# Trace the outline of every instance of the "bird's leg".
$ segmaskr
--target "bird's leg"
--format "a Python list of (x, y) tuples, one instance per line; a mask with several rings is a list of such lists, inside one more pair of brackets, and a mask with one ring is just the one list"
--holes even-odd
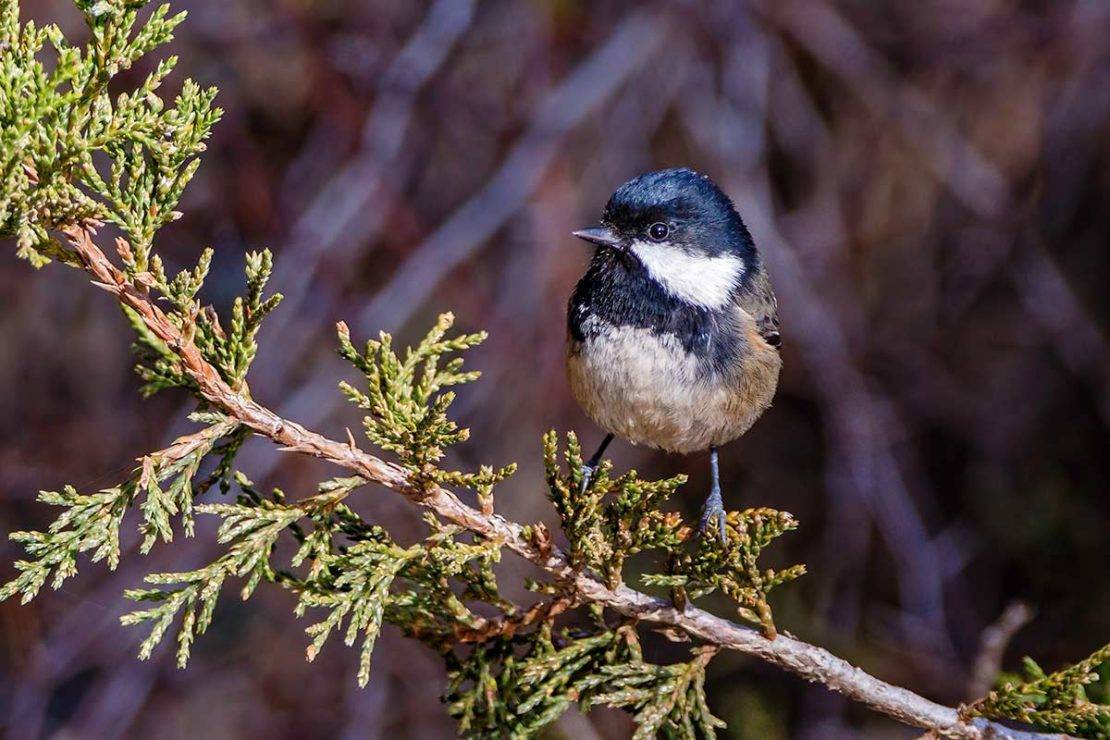
[(723, 547), (727, 542), (726, 515), (723, 505), (719, 475), (718, 451), (716, 446), (711, 446), (710, 453), (711, 488), (704, 505), (699, 527), (699, 535), (704, 536), (711, 521), (716, 519), (719, 538)]
[(580, 486), (580, 494), (584, 494), (587, 489), (607, 447), (615, 436), (611, 434), (607, 434), (594, 454), (582, 467), (582, 480)]

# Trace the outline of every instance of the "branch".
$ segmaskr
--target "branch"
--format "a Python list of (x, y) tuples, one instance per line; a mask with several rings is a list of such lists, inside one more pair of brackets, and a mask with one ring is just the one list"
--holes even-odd
[(983, 631), (980, 640), (978, 653), (973, 666), (968, 692), (969, 700), (973, 701), (986, 695), (992, 688), (1001, 670), (1004, 654), (1015, 634), (1034, 618), (1034, 609), (1024, 602), (1016, 601), (1010, 603), (996, 621)]
[(678, 630), (708, 643), (763, 659), (811, 682), (815, 682), (901, 722), (953, 738), (1041, 738), (1049, 736), (1015, 730), (982, 719), (962, 720), (956, 709), (934, 703), (906, 689), (883, 682), (824, 649), (782, 633), (770, 640), (754, 629), (739, 625), (689, 605), (681, 612), (670, 603), (621, 585), (612, 590), (596, 577), (573, 569), (564, 553), (552, 544), (541, 527), (528, 528), (465, 504), (453, 492), (433, 484), (417, 483), (404, 469), (363, 451), (350, 442), (336, 442), (283, 418), (228, 385), (189, 339), (183, 336), (140, 284), (132, 284), (93, 241), (95, 224), (61, 228), (92, 281), (137, 313), (147, 327), (180, 357), (184, 369), (207, 401), (249, 429), (288, 450), (324, 459), (407, 497), (413, 503), (431, 510), (445, 520), (468, 529), (515, 552), (570, 588), (579, 600), (596, 602), (628, 617)]
[[(476, 628), (456, 628), (453, 638), (457, 643), (482, 643), (496, 637), (510, 638), (526, 627), (552, 618), (577, 605), (575, 600), (564, 595), (548, 602), (541, 601), (518, 614), (498, 619), (483, 619)], [(420, 636), (419, 630), (413, 630), (413, 636)]]

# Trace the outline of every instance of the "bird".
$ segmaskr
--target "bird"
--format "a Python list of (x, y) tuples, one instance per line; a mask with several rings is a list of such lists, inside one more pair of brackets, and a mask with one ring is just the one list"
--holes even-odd
[(572, 232), (596, 248), (568, 303), (566, 369), (570, 390), (585, 413), (607, 433), (594, 455), (584, 464), (581, 489), (585, 492), (609, 444), (615, 438), (681, 455), (709, 451), (710, 489), (703, 506), (698, 531), (703, 538), (714, 521), (722, 546), (727, 543), (726, 518), (721, 491), (718, 448), (744, 434), (771, 405), (781, 371), (779, 311), (771, 280), (749, 232), (730, 198), (707, 176), (686, 168), (670, 168), (641, 174), (620, 186), (609, 199), (598, 225)]

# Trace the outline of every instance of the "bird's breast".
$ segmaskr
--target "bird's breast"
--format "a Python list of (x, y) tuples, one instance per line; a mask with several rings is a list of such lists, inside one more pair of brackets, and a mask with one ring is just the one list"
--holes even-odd
[[(610, 324), (589, 316), (578, 338), (572, 335), (568, 349), (567, 370), (571, 390), (588, 415), (604, 429), (630, 441), (675, 452), (691, 452), (722, 444), (743, 434), (770, 403), (778, 377), (778, 353), (764, 361), (750, 351), (735, 353), (737, 360), (724, 369), (713, 361), (712, 345), (707, 352), (693, 352), (678, 336), (648, 328)], [(733, 335), (706, 335), (707, 344), (747, 341), (743, 331)]]

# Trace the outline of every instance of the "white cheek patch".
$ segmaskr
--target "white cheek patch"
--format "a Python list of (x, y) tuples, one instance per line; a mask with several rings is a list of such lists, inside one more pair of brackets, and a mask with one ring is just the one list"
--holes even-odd
[(666, 243), (654, 243), (637, 240), (632, 243), (631, 250), (642, 263), (653, 279), (671, 294), (690, 303), (712, 309), (722, 308), (729, 302), (732, 292), (738, 285), (745, 266), (742, 259), (734, 255), (707, 256), (691, 254), (680, 247)]

